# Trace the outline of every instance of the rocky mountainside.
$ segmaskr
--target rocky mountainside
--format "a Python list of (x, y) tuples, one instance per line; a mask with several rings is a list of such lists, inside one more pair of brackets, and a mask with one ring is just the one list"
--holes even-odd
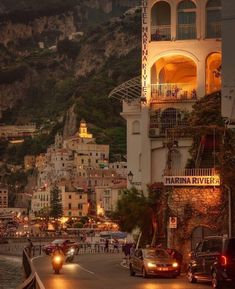
[[(97, 138), (98, 142), (105, 142), (113, 145), (113, 152), (125, 151), (125, 137), (124, 122), (120, 116), (121, 104), (107, 98), (109, 93), (117, 85), (131, 78), (140, 74), (140, 42), (141, 28), (140, 11), (137, 10), (127, 15), (115, 18), (105, 22), (99, 21), (92, 25), (79, 24), (79, 12), (82, 8), (77, 5), (62, 12), (54, 11), (42, 16), (42, 10), (32, 18), (26, 21), (17, 20), (20, 14), (12, 21), (12, 13), (7, 5), (16, 1), (0, 1), (1, 5), (8, 13), (9, 19), (5, 19), (0, 27), (0, 106), (3, 112), (1, 122), (19, 124), (19, 123), (34, 122), (44, 131), (55, 133), (58, 129), (63, 130), (66, 136), (71, 135), (75, 131), (80, 119), (84, 118), (88, 122), (90, 129)], [(98, 12), (96, 5), (112, 3), (113, 7), (118, 4), (125, 3), (129, 6), (132, 1), (90, 1), (86, 1), (89, 12)], [(43, 3), (61, 1), (56, 0), (52, 1), (40, 1)], [(75, 0), (71, 2), (84, 2)], [(29, 1), (17, 1), (21, 3)], [(30, 152), (25, 148), (26, 153)]]

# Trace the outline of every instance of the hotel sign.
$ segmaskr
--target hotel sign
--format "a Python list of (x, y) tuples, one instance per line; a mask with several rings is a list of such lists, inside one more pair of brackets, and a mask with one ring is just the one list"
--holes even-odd
[(149, 35), (148, 26), (148, 0), (142, 0), (142, 94), (141, 96), (145, 98), (147, 98), (147, 77), (148, 73), (147, 72), (148, 52), (148, 33)]
[(213, 175), (215, 176), (165, 176), (164, 179), (164, 185), (167, 186), (220, 186), (220, 177), (217, 175)]

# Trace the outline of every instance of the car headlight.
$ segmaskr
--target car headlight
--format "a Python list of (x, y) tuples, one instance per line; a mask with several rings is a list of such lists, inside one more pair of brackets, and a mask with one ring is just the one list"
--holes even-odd
[(72, 247), (69, 251), (70, 253), (74, 253), (75, 251), (74, 247), (73, 249)]
[(149, 268), (153, 268), (156, 267), (156, 264), (151, 262), (148, 262), (147, 265)]
[(178, 263), (176, 262), (175, 262), (171, 265), (175, 268), (179, 267), (178, 266)]

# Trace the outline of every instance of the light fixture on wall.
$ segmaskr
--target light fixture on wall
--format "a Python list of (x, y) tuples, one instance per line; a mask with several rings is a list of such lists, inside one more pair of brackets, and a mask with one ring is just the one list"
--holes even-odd
[(134, 176), (132, 172), (130, 170), (128, 174), (127, 173), (128, 179), (128, 180), (130, 183), (131, 185), (133, 182), (133, 176)]

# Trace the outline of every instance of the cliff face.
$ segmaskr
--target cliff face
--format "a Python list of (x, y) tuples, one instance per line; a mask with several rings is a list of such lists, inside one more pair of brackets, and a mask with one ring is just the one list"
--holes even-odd
[(34, 19), (34, 20), (28, 23), (14, 23), (11, 21), (7, 21), (2, 24), (0, 28), (0, 42), (4, 44), (5, 46), (12, 45), (12, 43), (17, 43), (19, 39), (26, 40), (30, 39), (36, 42), (45, 42), (46, 40), (52, 44), (59, 40), (69, 36), (77, 30), (73, 12), (69, 12), (59, 15), (55, 15), (48, 17), (46, 16)]
[[(99, 1), (85, 0), (87, 7), (76, 6), (74, 10), (69, 10), (60, 14), (54, 14), (37, 17), (28, 21), (21, 21), (5, 20), (1, 22), (0, 29), (0, 114), (3, 109), (2, 122), (23, 123), (32, 121), (40, 124), (45, 121), (58, 120), (73, 104), (74, 100), (78, 103), (75, 112), (94, 124), (97, 120), (101, 123), (105, 111), (108, 115), (113, 110), (110, 123), (118, 123), (119, 112), (111, 107), (111, 103), (107, 102), (108, 93), (119, 83), (139, 74), (139, 61), (141, 27), (140, 14), (135, 14), (106, 21), (99, 25), (94, 25), (88, 28), (80, 20), (86, 18), (87, 23), (93, 12), (97, 14), (97, 9), (104, 9), (107, 13), (111, 8), (116, 10), (117, 5), (129, 5), (131, 1)], [(75, 126), (76, 115), (71, 110), (66, 119), (65, 135), (70, 134), (70, 128)], [(88, 112), (87, 106), (93, 106), (93, 113)], [(97, 88), (97, 81), (91, 77), (101, 79)], [(77, 33), (84, 27), (83, 34)], [(67, 40), (73, 35), (75, 39)], [(90, 88), (89, 96), (85, 95)], [(128, 57), (134, 57), (133, 61)], [(7, 107), (12, 109), (6, 111)], [(87, 10), (83, 14), (83, 9)], [(114, 71), (116, 66), (118, 71)]]

